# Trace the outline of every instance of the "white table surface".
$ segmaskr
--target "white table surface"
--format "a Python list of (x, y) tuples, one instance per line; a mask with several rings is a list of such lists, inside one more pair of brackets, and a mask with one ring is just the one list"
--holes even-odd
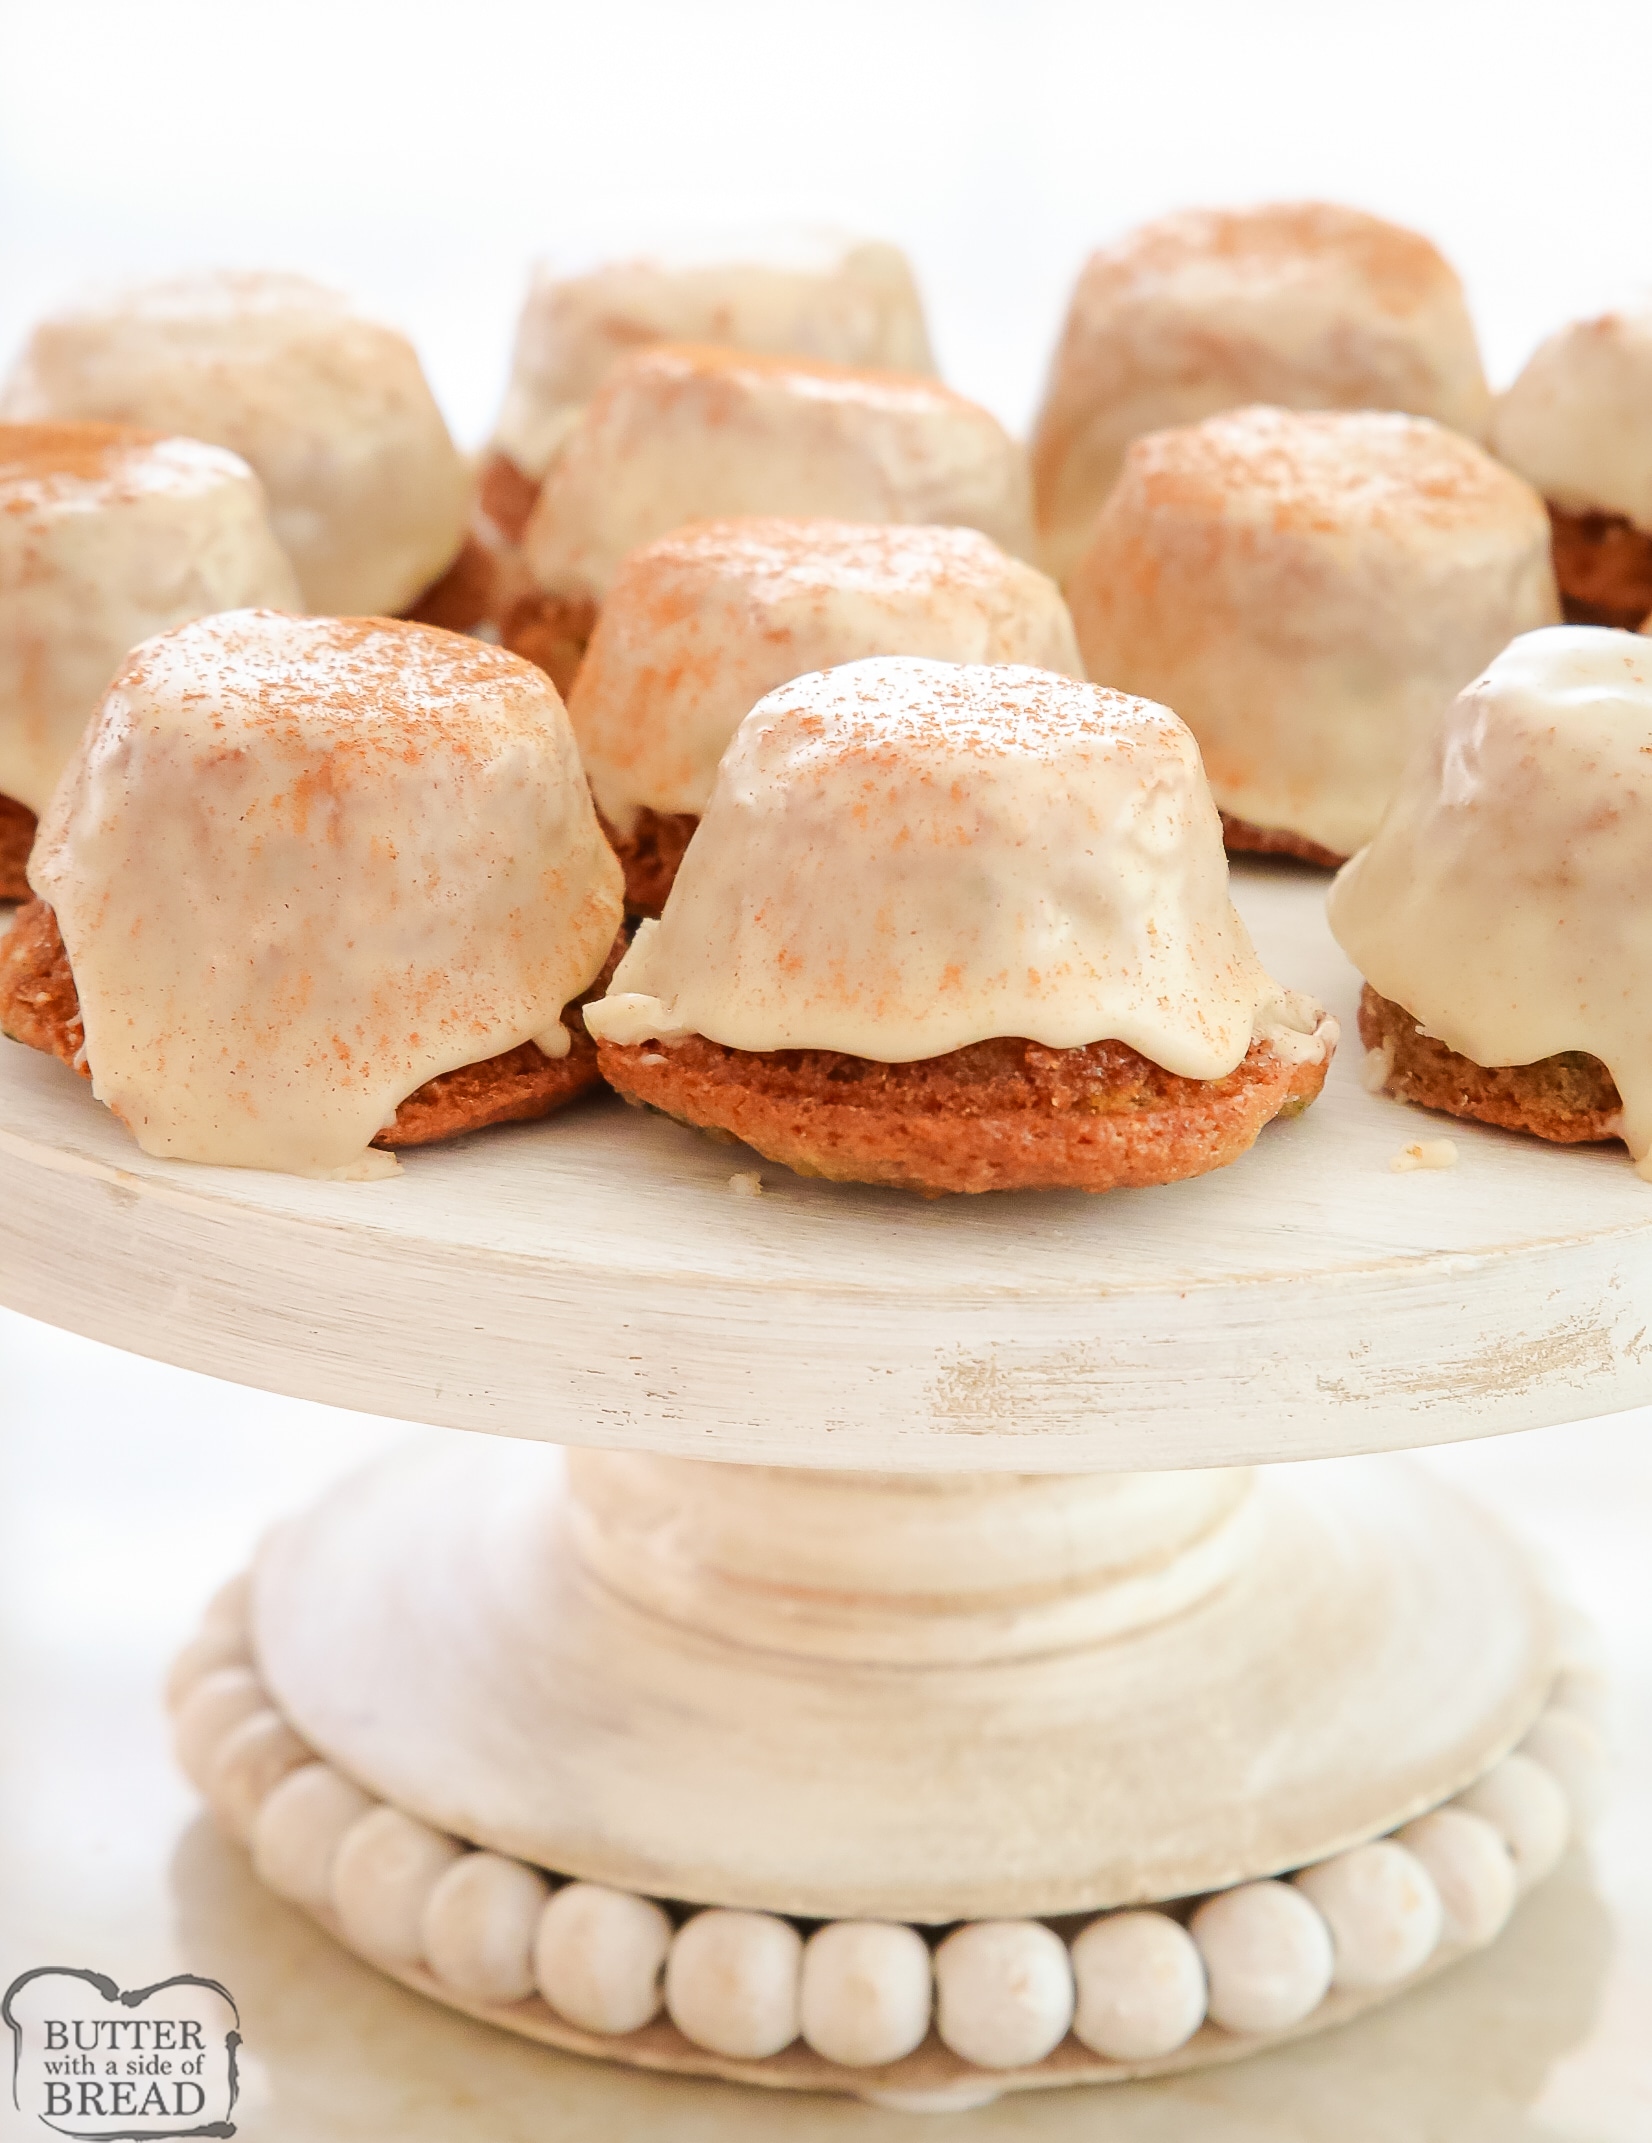
[[(424, 2004), (374, 1975), (256, 1887), (241, 1856), (211, 1833), (167, 1756), (157, 1683), (204, 1596), (244, 1560), (263, 1524), (364, 1456), (415, 1430), (222, 1386), (0, 1315), (0, 1984), (40, 1963), (87, 1965), (135, 1985), (187, 1968), (221, 1977), (241, 2003), (247, 2044), (242, 2132), (248, 2143), (686, 2143), (922, 2136), (1120, 2143), (1644, 2143), (1652, 2133), (1652, 1558), (1652, 1412), (1459, 1447), (1430, 1458), (1528, 1532), (1602, 1630), (1616, 1679), (1618, 1768), (1610, 1809), (1591, 1846), (1525, 1904), (1499, 1947), (1359, 2024), (1254, 2062), (1153, 2086), (1011, 2099), (983, 2112), (919, 2120), (823, 2098), (781, 2099), (719, 2086), (651, 2079), (531, 2048)], [(0, 2138), (37, 2134), (0, 2111)]]

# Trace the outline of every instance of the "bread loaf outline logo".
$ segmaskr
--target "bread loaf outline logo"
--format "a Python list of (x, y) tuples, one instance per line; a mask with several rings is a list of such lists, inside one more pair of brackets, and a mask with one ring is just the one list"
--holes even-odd
[(139, 1989), (123, 1990), (107, 1975), (81, 1968), (38, 1967), (18, 1975), (0, 2001), (0, 2016), (13, 2040), (12, 2102), (19, 2112), (34, 2115), (48, 2131), (81, 2143), (173, 2143), (176, 2138), (232, 2138), (238, 2085), (237, 2056), (242, 2043), (238, 2007), (226, 1988), (210, 1978), (184, 1972)]

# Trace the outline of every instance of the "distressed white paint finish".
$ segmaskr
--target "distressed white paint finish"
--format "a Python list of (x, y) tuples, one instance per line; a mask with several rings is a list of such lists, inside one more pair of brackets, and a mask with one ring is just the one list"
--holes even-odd
[[(925, 1593), (856, 1582), (859, 1522), (840, 1513), (830, 1475), (777, 1475), (767, 1515), (776, 1545), (808, 1542), (813, 1568), (748, 1570), (750, 1627), (730, 1625), (717, 1586), (678, 1589), (679, 1614), (635, 1604), (651, 1592), (586, 1559), (590, 1526), (569, 1524), (570, 1485), (559, 1456), (519, 1443), (430, 1437), (346, 1481), (267, 1539), (255, 1570), (253, 1633), (260, 1675), (304, 1740), (366, 1789), (435, 1827), (535, 1865), (647, 1895), (809, 1917), (913, 1920), (1045, 1916), (1200, 1893), (1305, 1864), (1388, 1830), (1468, 1786), (1529, 1730), (1556, 1671), (1549, 1615), (1523, 1559), (1490, 1520), (1407, 1461), (1374, 1458), (1259, 1477), (1243, 1546), (1225, 1580), (1165, 1619), (1152, 1610), (1040, 1652), (954, 1641), (968, 1619), (1047, 1628), (1047, 1600), (1030, 1595), (1035, 1566), (1048, 1594), (1134, 1593), (1131, 1569), (1081, 1550), (1110, 1517), (1075, 1493), (1074, 1553), (1052, 1554), (1035, 1527), (1013, 1583), (965, 1549)], [(818, 1642), (833, 1540), (860, 1610), (852, 1652)], [(665, 1515), (611, 1545), (611, 1553), (681, 1565), (704, 1529), (675, 1531)], [(1013, 1530), (1018, 1483), (1002, 1481), (1000, 1534)], [(763, 1484), (715, 1467), (734, 1497)], [(957, 1492), (890, 1484), (890, 1500)], [(821, 1509), (809, 1514), (796, 1486), (814, 1480)]]
[[(1183, 2074), (1234, 2062), (1339, 2027), (1459, 1961), (1465, 1952), (1442, 1945), (1422, 1969), (1399, 1987), (1371, 1990), (1332, 1990), (1306, 2020), (1288, 2029), (1261, 2035), (1236, 2035), (1207, 2023), (1171, 2055), (1121, 2062), (1089, 2051), (1071, 2033), (1044, 2060), (1028, 2068), (987, 2073), (960, 2058), (931, 2034), (915, 2052), (884, 2068), (846, 2069), (817, 2054), (802, 2040), (763, 2061), (744, 2061), (695, 2047), (664, 2017), (622, 2037), (601, 2036), (571, 2025), (539, 1998), (502, 2007), (471, 1999), (442, 1984), (427, 1968), (369, 1960), (380, 1971), (435, 2001), (541, 2044), (649, 2071), (727, 2079), (772, 2090), (847, 2094), (913, 2111), (966, 2112), (1002, 2094)], [(1184, 2103), (1194, 2119), (1202, 2118), (1209, 2099), (1189, 2093)], [(335, 1916), (321, 1911), (313, 1916), (339, 1940), (346, 1940)], [(994, 2127), (993, 2136), (1027, 2132)]]
[(233, 1379), (354, 1408), (517, 1436), (738, 1460), (915, 1471), (1165, 1468), (1426, 1444), (1603, 1413), (1652, 1398), (1652, 1193), (1618, 1147), (1564, 1150), (1474, 1126), (1451, 1126), (1461, 1159), (1452, 1171), (1391, 1174), (1393, 1152), (1443, 1122), (1362, 1090), (1353, 1017), (1358, 982), (1327, 934), (1318, 874), (1247, 866), (1235, 879), (1265, 962), (1285, 981), (1321, 995), (1344, 1021), (1344, 1046), (1323, 1099), (1298, 1123), (1273, 1126), (1236, 1166), (1194, 1183), (1095, 1199), (1064, 1193), (939, 1200), (804, 1181), (765, 1165), (762, 1197), (735, 1198), (728, 1177), (750, 1157), (612, 1102), (410, 1156), (392, 1182), (336, 1186), (147, 1160), (59, 1064), (0, 1044), (0, 1296), (12, 1307), (121, 1346)]

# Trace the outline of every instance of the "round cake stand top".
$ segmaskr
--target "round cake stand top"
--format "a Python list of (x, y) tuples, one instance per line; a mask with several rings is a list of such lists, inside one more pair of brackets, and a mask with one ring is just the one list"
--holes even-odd
[[(1257, 865), (1235, 871), (1236, 892), (1272, 972), (1327, 1002), (1343, 1022), (1343, 1045), (1322, 1099), (1299, 1121), (1273, 1126), (1237, 1165), (1186, 1185), (1093, 1198), (1077, 1192), (936, 1199), (800, 1180), (748, 1153), (604, 1100), (552, 1120), (412, 1154), (390, 1182), (330, 1184), (150, 1160), (57, 1062), (0, 1045), (0, 1295), (10, 1307), (130, 1350), (245, 1383), (381, 1414), (512, 1435), (741, 1461), (913, 1471), (1159, 1469), (1397, 1449), (1607, 1413), (1652, 1400), (1652, 1192), (1618, 1147), (1563, 1149), (1410, 1110), (1362, 1088), (1356, 978), (1325, 929), (1321, 874)], [(1448, 1138), (1460, 1156), (1454, 1167), (1395, 1174), (1389, 1165), (1410, 1141)]]

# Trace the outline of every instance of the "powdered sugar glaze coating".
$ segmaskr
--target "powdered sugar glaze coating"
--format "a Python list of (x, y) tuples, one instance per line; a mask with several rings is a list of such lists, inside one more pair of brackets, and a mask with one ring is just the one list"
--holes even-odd
[(143, 644), (121, 669), (42, 825), (30, 882), (55, 910), (77, 985), (94, 1088), (150, 1154), (308, 1174), (378, 1172), (368, 1144), (408, 1095), (432, 1077), (535, 1040), (552, 1056), (568, 1047), (561, 1011), (598, 973), (620, 921), (620, 869), (599, 833), (564, 712), (548, 680), (518, 658), (454, 635), (385, 621), (302, 619), (249, 610), (202, 620)]
[(1497, 403), (1492, 428), (1494, 450), (1558, 506), (1573, 513), (1607, 512), (1622, 515), (1645, 532), (1652, 528), (1652, 308), (1572, 322), (1545, 340)]
[(0, 414), (14, 419), (87, 418), (125, 422), (210, 441), (242, 455), (263, 482), (276, 533), (297, 571), (306, 608), (328, 613), (395, 613), (405, 608), (450, 563), (463, 537), (470, 481), (409, 341), (395, 329), (357, 313), (342, 296), (301, 276), (214, 271), (146, 285), (66, 308), (37, 324), (0, 395)]
[(586, 1009), (588, 1027), (620, 1044), (693, 1032), (735, 1049), (827, 1048), (891, 1063), (929, 1058), (993, 1036), (1021, 1036), (1057, 1049), (1117, 1038), (1179, 1075), (1210, 1080), (1229, 1073), (1260, 1034), (1304, 1058), (1322, 1054), (1318, 1008), (1290, 997), (1266, 975), (1230, 899), (1219, 825), (1190, 732), (1167, 708), (1031, 669), (888, 657), (798, 679), (763, 699), (739, 730), (659, 924), (643, 924), (604, 1001)]
[(1025, 452), (988, 411), (921, 375), (689, 345), (664, 345), (616, 363), (551, 463), (523, 539), (529, 568), (540, 588), (567, 597), (602, 598), (627, 553), (692, 520), (746, 514), (816, 515), (861, 522), (962, 525), (979, 528), (1015, 556), (1032, 556), (1030, 480)]
[(297, 581), (269, 526), (263, 492), (248, 465), (224, 449), (109, 424), (0, 425), (0, 793), (42, 812), (106, 686), (131, 646), (155, 633), (203, 614), (255, 604), (297, 609), (301, 602)]
[(1476, 438), (1484, 435), (1491, 402), (1461, 284), (1434, 246), (1421, 235), (1337, 203), (1297, 202), (1233, 209), (1183, 211), (1144, 225), (1093, 254), (1081, 273), (1055, 357), (1033, 444), (1039, 523), (1047, 568), (1065, 581), (1133, 438), (1156, 429), (1195, 422), (1222, 409), (1263, 402), (1298, 408), (1379, 408), (1423, 414)]
[(559, 274), (541, 264), (533, 274), (518, 323), (511, 377), (495, 429), (493, 445), (531, 478), (541, 477), (569, 428), (616, 361), (653, 342), (698, 342), (926, 373), (935, 370), (922, 310), (909, 265), (897, 248), (876, 241), (784, 249), (785, 259), (681, 261), (640, 258), (612, 261), (583, 274)]
[(756, 701), (788, 679), (872, 654), (908, 654), (956, 661), (1021, 663), (1079, 678), (1082, 667), (1070, 617), (1055, 584), (972, 529), (752, 517), (690, 525), (627, 558), (606, 602), (568, 703), (596, 801), (611, 824), (628, 834), (640, 809), (698, 814), (710, 796), (722, 752)]
[(1256, 406), (1136, 440), (1068, 585), (1074, 620), (1091, 676), (1174, 705), (1196, 733), (1218, 804), (1241, 819), (1302, 834), (1340, 858), (1370, 838), (1415, 741), (1456, 693), (1515, 635), (1559, 620), (1547, 515), (1534, 490), (1467, 439), (1429, 420), (1385, 412), (1303, 412)]
[(1368, 981), (1451, 1049), (1486, 1067), (1526, 1065), (1565, 1051), (1583, 1051), (1604, 1061), (1622, 1097), (1622, 1135), (1643, 1174), (1652, 1175), (1652, 766), (1652, 644), (1638, 635), (1598, 627), (1560, 626), (1522, 635), (1463, 692), (1416, 756), (1375, 837), (1334, 881), (1328, 911), (1335, 936)]

